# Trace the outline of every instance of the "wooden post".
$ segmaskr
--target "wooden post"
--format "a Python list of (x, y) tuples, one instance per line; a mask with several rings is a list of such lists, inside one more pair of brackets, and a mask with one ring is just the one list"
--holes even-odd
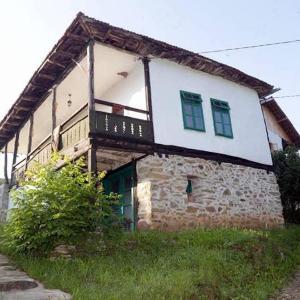
[(17, 155), (19, 143), (19, 129), (16, 133), (15, 138), (14, 148), (12, 164), (11, 172), (10, 185), (11, 186), (13, 185), (14, 177), (14, 165), (16, 162)]
[(96, 148), (93, 142), (93, 140), (90, 140), (90, 147), (88, 151), (88, 165), (87, 163), (88, 168), (88, 172), (90, 172), (94, 174), (96, 174), (97, 170), (97, 163), (96, 152)]
[(146, 57), (145, 56), (142, 60), (144, 65), (144, 69), (145, 85), (145, 92), (147, 107), (148, 112), (149, 110), (149, 119), (151, 122), (151, 128), (153, 137), (152, 137), (154, 141), (154, 135), (153, 116), (152, 105), (151, 86), (150, 78), (149, 59)]
[[(88, 108), (89, 130), (89, 134), (95, 132), (95, 108), (94, 85), (94, 46), (95, 42), (92, 38), (89, 43), (87, 50), (88, 75)], [(90, 147), (88, 151), (88, 172), (91, 172), (95, 174), (97, 171), (97, 167), (96, 148), (93, 139), (90, 139)]]
[(33, 116), (31, 113), (29, 120), (30, 122), (29, 127), (28, 144), (26, 158), (25, 166), (25, 170), (27, 170), (29, 157), (29, 153), (31, 152), (32, 141), (33, 125)]
[(56, 88), (55, 86), (52, 90), (52, 134), (53, 136), (53, 132), (56, 127), (56, 104), (57, 106), (56, 101)]
[(8, 147), (7, 143), (5, 146), (4, 155), (4, 173), (5, 183), (7, 184), (9, 183), (7, 169), (7, 145)]
[(94, 40), (90, 40), (87, 50), (87, 54), (88, 72), (88, 107), (89, 127), (89, 132), (94, 132), (95, 126), (95, 109), (94, 88)]
[[(55, 85), (52, 89), (52, 123), (51, 142), (51, 152), (53, 152), (58, 151), (59, 143), (59, 132), (55, 132), (56, 126), (56, 109), (57, 105), (56, 98), (56, 87)], [(58, 131), (60, 130), (59, 128)], [(57, 135), (58, 133), (58, 137)]]

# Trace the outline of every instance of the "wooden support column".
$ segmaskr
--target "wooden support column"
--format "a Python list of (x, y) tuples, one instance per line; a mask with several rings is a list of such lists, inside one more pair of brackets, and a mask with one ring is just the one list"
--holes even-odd
[(31, 113), (29, 120), (30, 121), (29, 128), (28, 142), (27, 151), (26, 157), (25, 170), (27, 170), (29, 157), (29, 153), (31, 152), (32, 141), (33, 127), (33, 116)]
[(53, 137), (53, 132), (56, 127), (56, 105), (57, 107), (56, 98), (56, 88), (55, 86), (52, 90), (52, 135)]
[(11, 172), (10, 185), (11, 187), (14, 183), (14, 166), (16, 162), (17, 155), (19, 143), (19, 130), (18, 130), (15, 136), (14, 150), (13, 155), (12, 165)]
[(145, 86), (145, 93), (146, 99), (147, 109), (149, 112), (149, 119), (151, 123), (151, 127), (153, 138), (153, 142), (154, 140), (154, 136), (153, 117), (152, 105), (151, 86), (150, 78), (149, 59), (146, 57), (145, 56), (142, 60), (144, 67)]
[[(94, 85), (94, 46), (95, 42), (92, 38), (89, 43), (87, 50), (88, 75), (88, 108), (89, 130), (89, 134), (94, 133), (95, 131), (95, 108)], [(88, 151), (88, 172), (90, 172), (96, 174), (97, 170), (97, 169), (96, 146), (93, 140), (93, 139), (90, 138), (90, 147)]]
[(88, 168), (88, 172), (90, 172), (94, 174), (96, 174), (97, 170), (97, 165), (96, 148), (95, 144), (92, 139), (91, 141), (90, 139), (90, 147), (88, 151), (88, 162), (87, 164)]
[(4, 173), (5, 183), (8, 184), (9, 182), (7, 168), (7, 149), (8, 145), (6, 143), (4, 153)]
[(59, 127), (57, 131), (55, 130), (57, 125), (56, 118), (56, 109), (57, 105), (56, 98), (56, 87), (55, 85), (52, 89), (52, 122), (51, 141), (51, 151), (54, 152), (58, 151), (59, 145), (59, 132), (60, 130)]
[(88, 107), (89, 127), (89, 131), (90, 133), (94, 133), (95, 125), (95, 109), (94, 88), (94, 40), (90, 40), (87, 50), (87, 54), (88, 72)]

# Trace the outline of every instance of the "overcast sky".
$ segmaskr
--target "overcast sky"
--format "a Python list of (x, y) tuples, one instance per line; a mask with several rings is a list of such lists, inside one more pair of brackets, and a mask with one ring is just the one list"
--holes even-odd
[[(6, 1), (0, 0), (0, 36), (1, 40), (0, 55), (1, 59), (0, 80), (1, 85), (0, 102), (0, 120), (2, 118), (21, 92), (36, 69), (75, 17), (79, 11), (97, 19), (197, 52), (296, 39), (300, 39), (300, 1), (294, 0), (251, 0), (246, 1), (220, 0), (154, 0), (150, 1), (140, 0), (47, 0)], [(209, 57), (237, 68), (282, 89), (277, 95), (287, 95), (300, 94), (300, 58), (300, 43), (212, 54)], [(279, 104), (300, 132), (300, 97), (278, 100)], [(0, 177), (3, 168), (0, 160)]]

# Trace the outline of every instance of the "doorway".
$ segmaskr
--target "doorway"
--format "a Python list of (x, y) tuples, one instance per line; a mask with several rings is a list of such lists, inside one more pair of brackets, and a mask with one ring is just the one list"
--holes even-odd
[(121, 195), (120, 204), (118, 208), (118, 213), (123, 219), (125, 229), (129, 230), (133, 230), (135, 226), (134, 201), (133, 193), (133, 189), (135, 185), (133, 173), (133, 166), (127, 166), (129, 167), (122, 168), (113, 172), (113, 173), (107, 175), (103, 182), (104, 189), (107, 194), (112, 193), (110, 192), (116, 193)]

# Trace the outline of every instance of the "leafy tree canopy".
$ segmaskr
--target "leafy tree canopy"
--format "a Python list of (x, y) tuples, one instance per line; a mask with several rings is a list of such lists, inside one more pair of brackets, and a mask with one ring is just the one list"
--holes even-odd
[(300, 157), (298, 149), (291, 146), (282, 151), (277, 151), (273, 153), (273, 160), (276, 174), (280, 190), (283, 207), (283, 212), (286, 222), (291, 223), (300, 223)]

